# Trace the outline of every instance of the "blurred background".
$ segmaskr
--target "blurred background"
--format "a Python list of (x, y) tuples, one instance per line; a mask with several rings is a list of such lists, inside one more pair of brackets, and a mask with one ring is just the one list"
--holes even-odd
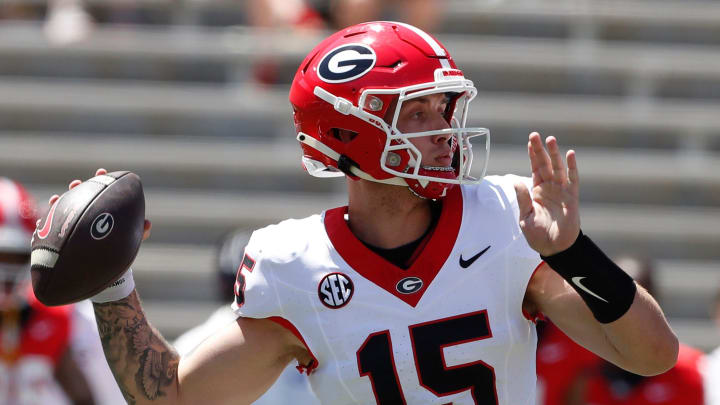
[(561, 145), (577, 149), (580, 168), (583, 230), (611, 255), (628, 254), (652, 258), (656, 266), (658, 299), (682, 341), (708, 352), (720, 343), (720, 335), (711, 320), (710, 309), (720, 281), (720, 3), (712, 1), (599, 0), (595, 1), (467, 0), (426, 1), (196, 0), (4, 0), (0, 2), (0, 173), (24, 183), (42, 205), (75, 178), (90, 178), (97, 167), (137, 172), (144, 181), (148, 217), (154, 222), (152, 235), (142, 248), (133, 270), (150, 319), (170, 340), (205, 319), (216, 308), (215, 247), (222, 236), (235, 227), (256, 228), (290, 217), (303, 217), (346, 202), (344, 180), (313, 179), (302, 170), (287, 95), (294, 71), (306, 53), (330, 31), (366, 19), (400, 19), (435, 32), (480, 92), (471, 109), (471, 125), (491, 128), (490, 174), (530, 174), (525, 144), (531, 130), (558, 137)]

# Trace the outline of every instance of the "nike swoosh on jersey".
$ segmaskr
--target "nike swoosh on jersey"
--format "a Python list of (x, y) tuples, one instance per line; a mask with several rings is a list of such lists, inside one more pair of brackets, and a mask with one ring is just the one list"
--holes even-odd
[(463, 259), (462, 254), (460, 256), (459, 263), (462, 268), (467, 268), (471, 265), (480, 257), (486, 252), (488, 251), (491, 246), (490, 244), (489, 246), (470, 258), (466, 260)]
[(576, 277), (572, 277), (572, 281), (576, 286), (594, 297), (607, 303), (609, 302), (593, 292), (583, 285), (581, 284), (581, 280), (585, 279), (587, 277), (577, 276)]

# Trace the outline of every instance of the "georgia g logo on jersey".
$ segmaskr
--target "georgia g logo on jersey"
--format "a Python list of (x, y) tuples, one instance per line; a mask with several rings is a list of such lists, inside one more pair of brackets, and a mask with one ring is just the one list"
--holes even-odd
[(373, 68), (376, 62), (376, 55), (372, 48), (364, 44), (354, 43), (340, 46), (332, 50), (323, 57), (318, 66), (317, 74), (320, 79), (328, 83), (341, 83), (353, 80), (366, 74), (369, 70)]
[(422, 288), (423, 284), (422, 278), (414, 277), (406, 277), (399, 281), (396, 285), (396, 290), (402, 294), (410, 294), (414, 293), (418, 291)]
[(343, 307), (350, 301), (354, 291), (354, 287), (352, 281), (344, 274), (335, 272), (337, 273), (330, 273), (323, 277), (318, 286), (318, 295), (321, 302), (329, 308), (336, 309)]

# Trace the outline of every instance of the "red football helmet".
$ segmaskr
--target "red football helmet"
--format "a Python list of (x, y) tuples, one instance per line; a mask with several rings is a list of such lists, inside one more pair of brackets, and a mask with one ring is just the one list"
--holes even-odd
[(4, 177), (0, 177), (0, 309), (8, 297), (20, 294), (22, 289), (29, 278), (30, 270), (31, 240), (36, 220), (36, 205), (30, 194), (18, 183)]
[[(313, 49), (299, 67), (292, 84), (290, 95), (297, 135), (303, 150), (303, 163), (309, 174), (319, 177), (349, 176), (384, 183), (406, 186), (422, 197), (434, 199), (443, 197), (454, 184), (478, 183), (484, 175), (489, 151), (489, 131), (484, 128), (465, 128), (469, 104), (477, 92), (472, 82), (464, 77), (443, 45), (422, 30), (407, 24), (395, 22), (368, 22), (349, 27), (330, 36)], [(447, 95), (450, 101), (444, 117), (451, 128), (403, 134), (396, 127), (402, 103), (410, 99), (438, 93)], [(421, 152), (410, 142), (410, 138), (444, 134), (450, 139), (454, 155), (452, 167), (423, 166)], [(469, 174), (473, 158), (470, 138), (485, 135), (485, 152), (482, 172), (477, 179)]]

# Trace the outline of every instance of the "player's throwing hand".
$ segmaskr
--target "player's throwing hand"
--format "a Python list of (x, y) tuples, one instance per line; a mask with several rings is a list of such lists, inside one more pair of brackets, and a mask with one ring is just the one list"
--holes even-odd
[(545, 257), (564, 250), (571, 246), (576, 239), (580, 231), (579, 206), (579, 179), (575, 151), (569, 150), (566, 155), (567, 169), (561, 155), (556, 139), (551, 136), (546, 138), (547, 149), (543, 146), (541, 138), (537, 131), (529, 134), (528, 153), (531, 165), (533, 182), (532, 197), (524, 183), (515, 184), (520, 214), (520, 226), (530, 246)]

